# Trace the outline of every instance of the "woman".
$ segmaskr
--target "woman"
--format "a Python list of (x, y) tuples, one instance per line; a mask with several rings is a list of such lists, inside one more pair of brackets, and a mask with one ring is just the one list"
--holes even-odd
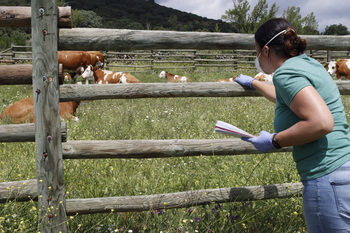
[(321, 64), (315, 60), (303, 54), (307, 44), (305, 40), (298, 37), (287, 20), (280, 18), (274, 18), (264, 23), (255, 33), (255, 47), (258, 55), (255, 62), (257, 69), (268, 74), (274, 73), (273, 80), (274, 85), (258, 81), (249, 76), (240, 75), (234, 80), (244, 86), (248, 86), (256, 90), (269, 100), (276, 103), (274, 125), (276, 133), (272, 134), (262, 130), (260, 135), (254, 138), (241, 138), (252, 143), (258, 150), (265, 152), (287, 146), (293, 146), (293, 156), (304, 187), (303, 196), (304, 213), (309, 233), (334, 232), (350, 232), (350, 135), (345, 113), (338, 88), (335, 83)]

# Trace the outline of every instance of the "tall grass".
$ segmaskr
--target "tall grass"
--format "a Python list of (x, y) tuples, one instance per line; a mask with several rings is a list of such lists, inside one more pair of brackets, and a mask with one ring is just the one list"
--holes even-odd
[[(64, 160), (66, 199), (159, 194), (192, 190), (273, 184), (299, 181), (294, 162), (290, 153), (273, 153), (257, 155), (215, 156), (215, 154), (193, 157), (150, 159), (118, 159)], [(227, 137), (213, 132), (217, 120), (227, 121), (256, 135), (262, 130), (273, 131), (274, 106), (263, 97), (217, 98), (210, 98), (173, 98), (87, 101), (78, 108), (77, 115), (80, 119), (79, 123), (73, 121), (67, 122), (68, 140), (123, 140), (146, 139), (218, 139)], [(132, 213), (115, 213), (71, 216), (67, 217), (69, 232), (306, 232), (302, 209), (302, 199), (296, 196), (292, 198), (218, 204), (216, 203), (188, 208), (172, 209), (163, 209)], [(36, 179), (35, 143), (0, 143), (0, 182), (32, 179)], [(0, 232), (38, 232), (37, 203), (33, 201), (22, 203), (11, 201), (0, 205)], [(12, 102), (30, 96), (32, 92), (31, 86), (2, 86), (0, 90), (2, 96), (0, 106), (2, 111)], [(228, 73), (184, 73), (195, 81), (207, 82), (232, 76)], [(143, 82), (165, 82), (158, 78), (156, 73), (139, 73), (135, 75)], [(349, 110), (349, 101), (344, 97), (345, 108)]]

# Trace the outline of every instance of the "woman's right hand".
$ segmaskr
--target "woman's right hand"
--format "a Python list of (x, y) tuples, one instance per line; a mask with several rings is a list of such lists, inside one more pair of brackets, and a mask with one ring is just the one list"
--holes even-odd
[(247, 86), (251, 88), (251, 89), (255, 89), (252, 85), (252, 81), (256, 80), (256, 79), (250, 76), (245, 75), (241, 74), (240, 74), (233, 80), (243, 86)]

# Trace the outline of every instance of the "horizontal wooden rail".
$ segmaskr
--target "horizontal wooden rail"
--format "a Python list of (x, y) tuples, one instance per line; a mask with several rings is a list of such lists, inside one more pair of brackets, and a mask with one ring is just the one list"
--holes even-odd
[(301, 183), (287, 183), (282, 184), (259, 186), (254, 186), (231, 188), (208, 189), (153, 195), (116, 197), (77, 199), (66, 199), (66, 211), (67, 215), (102, 213), (110, 213), (112, 210), (116, 212), (125, 212), (146, 211), (162, 209), (181, 208), (208, 204), (217, 203), (237, 202), (246, 201), (271, 199), (280, 198), (287, 198), (295, 196), (301, 196), (302, 194), (303, 187)]
[[(74, 28), (70, 29), (59, 29), (59, 50), (86, 50), (86, 49), (103, 51), (138, 50), (161, 49), (196, 49), (203, 50), (248, 49), (255, 49), (254, 34), (228, 33), (196, 32), (163, 31), (116, 29), (86, 28)], [(323, 50), (350, 50), (350, 43), (349, 45), (350, 36), (312, 35), (300, 35), (308, 41), (308, 49)]]
[[(0, 142), (35, 142), (35, 124), (33, 123), (29, 123), (27, 124), (14, 124), (0, 125)], [(66, 122), (61, 122), (61, 141), (64, 142), (67, 140), (67, 129)]]
[(36, 179), (32, 179), (30, 180), (14, 181), (10, 182), (6, 182), (0, 183), (0, 203), (4, 203), (11, 200), (21, 201), (36, 200), (38, 195), (37, 192), (37, 181)]
[[(32, 83), (32, 64), (26, 64), (22, 65), (1, 65), (0, 68), (0, 85), (20, 85), (18, 84), (27, 85), (31, 85)], [(59, 84), (63, 84), (64, 79), (63, 74), (63, 69), (61, 64), (59, 67)], [(23, 60), (23, 58), (13, 58), (13, 60), (20, 59), (18, 60)], [(26, 58), (29, 59), (33, 59), (31, 58)]]
[(103, 99), (120, 99), (143, 98), (179, 97), (220, 97), (255, 96), (259, 96), (258, 92), (251, 89), (245, 88), (236, 83), (200, 82), (196, 83), (144, 83), (116, 85), (101, 85), (97, 84), (85, 85), (60, 85), (60, 101), (84, 100)]
[[(180, 208), (217, 203), (249, 201), (282, 198), (286, 198), (302, 195), (303, 185), (300, 183), (285, 183), (279, 184), (230, 188), (208, 189), (151, 195), (127, 196), (97, 198), (73, 199), (66, 199), (66, 215), (102, 213), (110, 213), (112, 210), (116, 212), (123, 212), (148, 211), (161, 209)], [(22, 201), (33, 200), (37, 200), (37, 180), (26, 180), (22, 181), (0, 183), (0, 204), (10, 200)]]
[[(0, 27), (31, 27), (31, 7), (6, 6), (1, 6), (0, 9)], [(63, 28), (72, 28), (72, 21), (71, 8), (72, 7), (69, 6), (65, 7), (58, 7), (58, 27)]]
[[(116, 159), (127, 158), (155, 158), (172, 157), (195, 156), (205, 155), (209, 156), (250, 154), (261, 154), (251, 143), (245, 142), (240, 139), (174, 139), (170, 140), (111, 140), (81, 141), (75, 140), (62, 143), (63, 159), (93, 159), (112, 158)], [(293, 148), (289, 147), (285, 147), (274, 152), (291, 152)]]
[[(236, 97), (261, 96), (258, 92), (249, 88), (245, 88), (234, 82), (230, 83), (210, 82), (195, 82), (191, 83), (144, 83), (115, 85), (101, 85), (97, 84), (85, 85), (60, 85), (60, 101), (88, 100), (105, 99), (122, 99), (143, 98), (188, 97)], [(339, 90), (342, 95), (350, 95), (350, 81), (335, 81), (338, 86)]]

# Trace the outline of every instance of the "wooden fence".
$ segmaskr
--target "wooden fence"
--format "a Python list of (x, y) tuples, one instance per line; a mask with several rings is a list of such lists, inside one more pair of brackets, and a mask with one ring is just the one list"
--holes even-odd
[[(238, 69), (250, 69), (254, 68), (254, 61), (256, 54), (255, 50), (244, 50), (240, 49), (232, 50), (208, 50), (174, 49), (165, 49), (161, 50), (148, 50), (126, 51), (102, 51), (105, 56), (105, 69), (114, 71), (135, 72), (141, 72), (165, 70), (170, 71), (178, 69), (194, 72), (201, 72), (234, 71)], [(0, 64), (24, 64), (31, 63), (32, 57), (31, 46), (20, 46), (12, 45), (10, 48), (0, 52)], [(330, 60), (345, 59), (350, 58), (350, 51), (308, 50), (306, 52), (309, 56), (314, 58), (323, 64)]]
[[(248, 90), (235, 83), (187, 83), (183, 84), (161, 83), (148, 83), (117, 85), (67, 85), (59, 86), (59, 70), (57, 64), (57, 49), (66, 50), (85, 50), (118, 51), (122, 48), (131, 50), (158, 49), (206, 49), (210, 50), (223, 49), (253, 49), (254, 45), (251, 35), (233, 34), (168, 32), (96, 29), (60, 29), (58, 34), (57, 24), (57, 0), (32, 0), (31, 23), (33, 39), (32, 73), (33, 93), (37, 94), (35, 104), (35, 125), (29, 125), (28, 135), (26, 139), (15, 137), (19, 130), (14, 126), (0, 126), (0, 139), (5, 142), (5, 138), (11, 136), (13, 141), (36, 140), (37, 180), (31, 180), (0, 183), (0, 201), (5, 202), (9, 200), (26, 201), (29, 197), (38, 200), (38, 205), (43, 207), (39, 214), (41, 232), (67, 232), (66, 215), (100, 213), (114, 211), (141, 211), (162, 208), (179, 208), (216, 202), (218, 203), (245, 200), (257, 200), (273, 198), (285, 198), (301, 194), (302, 188), (301, 183), (277, 184), (262, 186), (201, 190), (155, 195), (77, 199), (65, 199), (63, 167), (63, 159), (132, 158), (155, 158), (180, 156), (253, 154), (261, 153), (249, 143), (236, 139), (210, 140), (206, 139), (196, 140), (175, 140), (71, 141), (65, 142), (61, 132), (65, 130), (59, 119), (58, 106), (59, 101), (101, 99), (135, 98), (198, 97), (221, 97), (260, 96), (255, 90)], [(316, 49), (327, 49), (346, 50), (350, 48), (348, 43), (344, 43), (344, 39), (349, 40), (350, 37), (322, 36), (308, 38), (310, 47)], [(342, 94), (350, 95), (350, 81), (344, 81), (337, 83)], [(292, 148), (282, 148), (273, 152), (290, 152)]]

